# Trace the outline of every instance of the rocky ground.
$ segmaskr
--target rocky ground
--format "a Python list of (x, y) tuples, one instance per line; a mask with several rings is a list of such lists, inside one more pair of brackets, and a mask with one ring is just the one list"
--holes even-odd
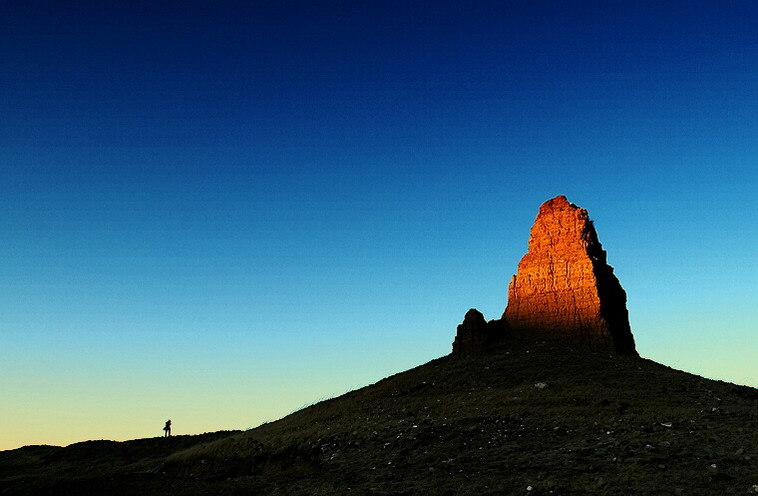
[(704, 494), (758, 494), (758, 390), (679, 372), (645, 359), (588, 352), (543, 343), (530, 346), (503, 347), (469, 358), (444, 357), (343, 396), (315, 405), (277, 421), (249, 431), (138, 440), (120, 443), (101, 441), (78, 443), (65, 448), (34, 446), (0, 453), (0, 494), (280, 494), (284, 495), (353, 494), (397, 495), (576, 494)]

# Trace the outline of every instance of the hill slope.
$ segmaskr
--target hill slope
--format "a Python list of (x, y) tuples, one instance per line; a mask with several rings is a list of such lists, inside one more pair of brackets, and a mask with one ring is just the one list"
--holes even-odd
[[(49, 494), (64, 492), (82, 494), (450, 494), (746, 494), (758, 483), (758, 390), (697, 377), (641, 358), (593, 353), (543, 343), (528, 347), (500, 348), (480, 356), (458, 359), (448, 356), (246, 432), (216, 434), (217, 439), (164, 447), (144, 456), (143, 463), (121, 461), (108, 466), (100, 463), (94, 471), (55, 469), (54, 459), (65, 460), (71, 447), (46, 452), (42, 447), (0, 453), (0, 462), (19, 458), (24, 450), (37, 449), (37, 460), (0, 472), (0, 494)], [(124, 452), (131, 443), (120, 443)]]

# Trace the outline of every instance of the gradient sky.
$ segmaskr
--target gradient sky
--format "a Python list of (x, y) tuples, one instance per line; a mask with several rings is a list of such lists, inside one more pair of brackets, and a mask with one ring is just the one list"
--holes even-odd
[(505, 308), (507, 284), (527, 246), (529, 230), (541, 202), (560, 193), (589, 211), (627, 295), (632, 327), (642, 356), (697, 374), (758, 386), (757, 333), (758, 227), (758, 2), (537, 2), (290, 2), (286, 1), (166, 2), (4, 2), (0, 17), (0, 332), (0, 450), (31, 444), (65, 444), (90, 439), (127, 439), (158, 435), (169, 417), (177, 434), (249, 427), (449, 353), (457, 324), (471, 306), (496, 319)]

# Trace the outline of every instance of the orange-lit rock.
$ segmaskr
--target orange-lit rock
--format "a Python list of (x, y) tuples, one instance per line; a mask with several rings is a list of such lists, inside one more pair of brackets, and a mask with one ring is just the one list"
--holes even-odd
[(634, 341), (629, 324), (625, 292), (606, 261), (606, 254), (598, 240), (596, 232), (586, 210), (571, 203), (562, 195), (543, 203), (531, 230), (528, 251), (518, 265), (517, 274), (512, 277), (508, 293), (508, 303), (503, 318), (507, 323), (509, 338), (520, 340), (542, 339), (563, 341), (569, 344), (620, 353), (636, 354)]

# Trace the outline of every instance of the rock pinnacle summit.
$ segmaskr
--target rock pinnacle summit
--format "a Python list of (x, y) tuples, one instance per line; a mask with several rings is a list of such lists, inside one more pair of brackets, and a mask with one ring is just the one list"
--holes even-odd
[[(508, 303), (501, 320), (490, 321), (488, 327), (465, 325), (466, 339), (458, 339), (453, 351), (459, 356), (478, 352), (481, 345), (468, 350), (466, 344), (488, 342), (510, 341), (514, 342), (549, 341), (614, 353), (637, 355), (626, 306), (626, 294), (606, 260), (606, 256), (587, 211), (569, 202), (565, 196), (560, 195), (543, 203), (531, 229), (528, 250), (519, 263), (517, 272), (511, 279), (508, 291)], [(488, 335), (479, 339), (468, 335), (480, 328)]]
[(565, 196), (560, 195), (542, 204), (531, 231), (528, 250), (519, 263), (517, 273), (512, 277), (508, 292), (508, 304), (503, 316), (513, 337), (518, 340), (534, 335), (546, 339), (563, 341), (595, 349), (604, 349), (618, 353), (637, 354), (629, 323), (625, 292), (606, 260), (606, 256), (587, 211), (569, 202)]

